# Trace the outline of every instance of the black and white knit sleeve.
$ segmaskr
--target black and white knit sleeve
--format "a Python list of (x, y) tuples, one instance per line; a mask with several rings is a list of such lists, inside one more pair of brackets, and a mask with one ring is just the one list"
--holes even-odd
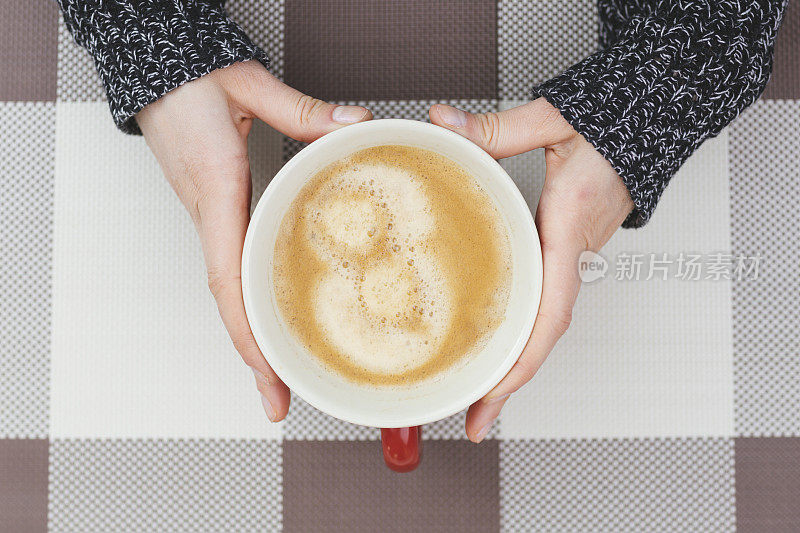
[(106, 92), (113, 117), (119, 128), (128, 133), (141, 133), (133, 116), (145, 106), (181, 85), (215, 70), (242, 61), (254, 59), (268, 66), (268, 59), (263, 51), (252, 43), (240, 27), (227, 17), (222, 1), (216, 0), (58, 0), (67, 27), (77, 42), (88, 50), (93, 57)]
[(788, 0), (599, 0), (601, 50), (534, 89), (534, 96), (544, 96), (615, 168), (630, 192), (635, 208), (622, 226), (639, 227), (648, 221), (667, 183), (682, 164), (705, 139), (716, 135), (746, 107), (753, 103), (764, 89), (771, 73), (774, 41)]

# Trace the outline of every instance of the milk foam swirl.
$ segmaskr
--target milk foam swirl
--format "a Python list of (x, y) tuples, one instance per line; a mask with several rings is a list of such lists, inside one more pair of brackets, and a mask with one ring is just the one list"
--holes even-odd
[(321, 170), (303, 187), (281, 222), (275, 246), (273, 285), (281, 315), (302, 344), (325, 366), (348, 379), (375, 385), (407, 385), (439, 375), (480, 348), (503, 320), (511, 277), (511, 262), (508, 232), (494, 205), (469, 174), (447, 158), (430, 151), (402, 146), (380, 146), (362, 150)]
[(308, 243), (329, 270), (320, 278), (315, 294), (314, 308), (316, 318), (333, 345), (359, 366), (374, 372), (394, 373), (418, 367), (428, 361), (437, 351), (450, 322), (450, 292), (440, 274), (442, 269), (434, 256), (427, 251), (426, 237), (432, 232), (434, 223), (429, 203), (410, 172), (385, 165), (365, 165), (342, 173), (327, 181), (310, 200), (305, 208)]

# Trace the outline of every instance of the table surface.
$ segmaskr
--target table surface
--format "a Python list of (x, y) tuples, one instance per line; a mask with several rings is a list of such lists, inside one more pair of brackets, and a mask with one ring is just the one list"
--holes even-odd
[[(415, 473), (399, 476), (382, 467), (376, 430), (349, 425), (319, 413), (295, 396), (287, 421), (273, 426), (264, 418), (250, 375), (231, 346), (207, 291), (199, 246), (191, 223), (141, 139), (116, 132), (89, 56), (72, 42), (52, 2), (6, 1), (0, 9), (0, 506), (1, 531), (549, 531), (564, 530), (793, 531), (800, 522), (800, 294), (797, 246), (800, 240), (800, 4), (792, 3), (778, 41), (773, 78), (764, 96), (718, 136), (705, 142), (674, 178), (646, 229), (619, 231), (602, 252), (609, 265), (605, 278), (584, 285), (572, 326), (531, 384), (512, 397), (487, 441), (477, 446), (464, 439), (464, 413), (425, 428), (424, 463)], [(476, 111), (503, 110), (526, 100), (530, 88), (595, 50), (597, 36), (595, 3), (577, 1), (472, 2), (468, 10), (455, 0), (388, 3), (231, 0), (228, 11), (273, 58), (273, 72), (299, 88), (331, 101), (366, 101), (377, 117), (424, 119), (431, 103), (443, 100)], [(250, 137), (255, 199), (300, 145), (259, 124)], [(544, 158), (539, 150), (502, 161), (534, 210), (543, 179)], [(758, 270), (736, 270), (739, 259)], [(690, 257), (700, 270), (686, 275)]]

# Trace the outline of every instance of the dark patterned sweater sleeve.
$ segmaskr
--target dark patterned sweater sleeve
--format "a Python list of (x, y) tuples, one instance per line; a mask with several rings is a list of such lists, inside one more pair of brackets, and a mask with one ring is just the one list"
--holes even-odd
[(534, 89), (534, 96), (544, 96), (614, 167), (630, 191), (635, 207), (622, 226), (639, 227), (648, 221), (667, 183), (682, 164), (705, 139), (716, 135), (746, 107), (754, 102), (764, 89), (771, 71), (774, 41), (787, 0), (599, 0), (601, 50)]
[(141, 133), (133, 116), (145, 106), (181, 85), (217, 69), (242, 61), (256, 59), (268, 66), (268, 60), (264, 52), (252, 43), (241, 29), (227, 17), (221, 1), (205, 0), (58, 0), (67, 27), (77, 42), (88, 50), (93, 57), (107, 94), (113, 118), (120, 129), (128, 133)]

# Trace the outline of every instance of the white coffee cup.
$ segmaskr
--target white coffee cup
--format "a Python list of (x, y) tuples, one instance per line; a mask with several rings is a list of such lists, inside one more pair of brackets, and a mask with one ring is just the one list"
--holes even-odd
[[(260, 199), (254, 212), (245, 239), (242, 263), (242, 289), (247, 316), (256, 341), (267, 361), (288, 387), (309, 404), (329, 415), (351, 423), (382, 428), (406, 428), (436, 421), (459, 412), (486, 394), (506, 375), (518, 358), (531, 333), (540, 302), (542, 282), (542, 261), (539, 239), (530, 210), (511, 178), (494, 159), (472, 142), (446, 129), (422, 122), (397, 119), (384, 119), (355, 124), (325, 135), (295, 155), (275, 176)], [(293, 335), (280, 314), (273, 287), (273, 253), (279, 226), (290, 205), (302, 187), (322, 168), (359, 150), (378, 145), (406, 145), (434, 151), (456, 162), (468, 171), (494, 202), (508, 227), (511, 246), (513, 279), (505, 318), (481, 351), (467, 360), (436, 377), (409, 387), (387, 387), (375, 388), (352, 382), (321, 365)]]

